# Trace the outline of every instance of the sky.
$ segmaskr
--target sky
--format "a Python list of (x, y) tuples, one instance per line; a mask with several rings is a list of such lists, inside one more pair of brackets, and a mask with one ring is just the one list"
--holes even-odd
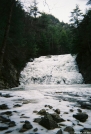
[[(87, 8), (88, 8), (90, 7), (86, 5), (86, 4), (88, 0), (36, 0), (38, 4), (37, 6), (38, 6), (39, 11), (44, 12), (50, 14), (51, 14), (60, 20), (60, 21), (64, 21), (65, 23), (69, 23), (70, 18), (71, 14), (71, 13), (76, 6), (76, 4), (79, 5), (80, 10), (84, 13), (85, 13)], [(25, 3), (26, 7), (29, 7), (32, 3), (33, 0), (20, 0)]]

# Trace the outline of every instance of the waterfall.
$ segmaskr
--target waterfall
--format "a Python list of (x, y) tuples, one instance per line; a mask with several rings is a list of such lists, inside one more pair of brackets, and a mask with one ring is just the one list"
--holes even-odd
[(26, 66), (22, 72), (21, 71), (20, 84), (23, 85), (40, 84), (52, 85), (53, 83), (54, 85), (61, 84), (82, 84), (83, 82), (83, 78), (81, 74), (80, 75), (79, 71), (75, 58), (76, 60), (76, 56), (73, 56), (69, 54), (65, 54), (67, 55), (56, 55), (42, 56), (38, 58), (35, 58), (33, 62), (28, 62)]

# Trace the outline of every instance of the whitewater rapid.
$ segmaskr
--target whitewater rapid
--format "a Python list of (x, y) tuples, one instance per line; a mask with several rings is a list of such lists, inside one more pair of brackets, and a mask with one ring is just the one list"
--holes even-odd
[(76, 60), (76, 56), (73, 56), (69, 54), (65, 54), (67, 55), (56, 55), (42, 56), (38, 58), (35, 58), (33, 62), (28, 62), (26, 66), (22, 72), (21, 73), (20, 81), (20, 85), (28, 85), (33, 84), (50, 85), (54, 85), (52, 84), (56, 85), (61, 84), (59, 85), (65, 84), (69, 85), (74, 84), (82, 84), (83, 82), (83, 78), (81, 74), (80, 75), (79, 71), (75, 58)]

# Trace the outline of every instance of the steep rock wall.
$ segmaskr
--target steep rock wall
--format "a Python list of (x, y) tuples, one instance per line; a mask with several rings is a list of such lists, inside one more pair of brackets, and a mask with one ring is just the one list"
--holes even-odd
[(79, 53), (76, 59), (79, 69), (80, 73), (83, 75), (84, 81), (86, 84), (91, 84), (91, 52), (90, 54), (89, 50), (84, 50), (84, 51)]

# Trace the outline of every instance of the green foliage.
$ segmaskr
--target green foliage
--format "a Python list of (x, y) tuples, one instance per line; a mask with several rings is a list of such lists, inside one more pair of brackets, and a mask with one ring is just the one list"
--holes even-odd
[[(63, 54), (70, 53), (70, 49), (72, 44), (73, 37), (71, 31), (70, 25), (60, 21), (52, 15), (51, 14), (41, 13), (41, 16), (37, 17), (37, 12), (38, 14), (39, 12), (37, 8), (37, 3), (34, 3), (34, 4), (31, 8), (32, 13), (36, 13), (35, 15), (30, 15), (30, 14), (25, 12), (19, 2), (15, 2), (13, 9), (12, 17), (11, 21), (10, 28), (9, 36), (7, 42), (7, 46), (5, 56), (5, 58), (11, 61), (15, 66), (18, 70), (21, 70), (24, 66), (27, 61), (32, 57), (37, 57), (41, 55), (48, 55), (52, 54), (54, 55), (59, 54)], [(9, 14), (10, 7), (11, 5), (11, 1), (1, 0), (0, 11), (0, 46), (1, 46), (8, 18)]]
[(87, 51), (91, 54), (91, 10), (88, 10), (84, 16), (83, 20), (80, 22), (79, 21), (79, 25), (76, 27), (72, 26), (73, 40), (72, 39), (71, 53), (78, 53), (82, 52)]

